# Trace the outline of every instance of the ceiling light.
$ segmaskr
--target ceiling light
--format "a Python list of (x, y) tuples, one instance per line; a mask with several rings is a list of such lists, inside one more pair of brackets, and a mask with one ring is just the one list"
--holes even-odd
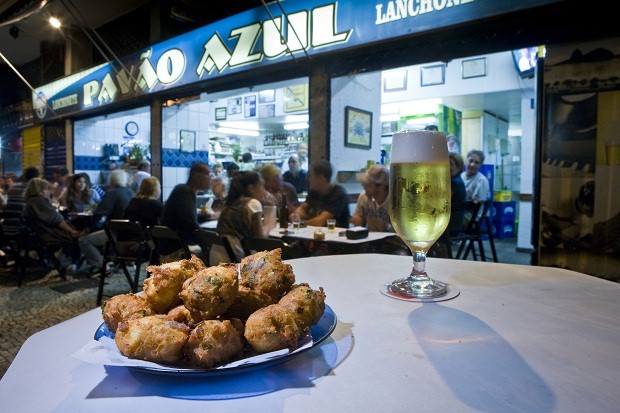
[(380, 117), (380, 121), (382, 122), (386, 122), (399, 121), (400, 119), (400, 115), (398, 114), (382, 114)]
[(249, 130), (254, 131), (259, 130), (259, 123), (256, 121), (221, 121), (223, 122), (219, 122), (219, 126), (227, 127), (232, 128), (238, 129)]
[(293, 130), (306, 129), (309, 127), (308, 123), (302, 122), (298, 123), (292, 123), (286, 124), (282, 127), (286, 130)]
[(50, 25), (55, 28), (57, 29), (61, 27), (61, 23), (58, 19), (54, 17), (50, 17), (49, 20)]
[(220, 133), (232, 134), (233, 135), (252, 136), (256, 137), (260, 135), (259, 131), (254, 130), (250, 130), (238, 129), (226, 127), (219, 127), (215, 130)]

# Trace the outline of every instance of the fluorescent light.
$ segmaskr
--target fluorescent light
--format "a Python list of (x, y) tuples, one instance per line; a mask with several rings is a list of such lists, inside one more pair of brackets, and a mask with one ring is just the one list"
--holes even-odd
[(284, 118), (284, 122), (287, 123), (291, 123), (308, 122), (309, 120), (309, 115), (307, 114), (303, 114), (299, 115), (286, 115)]
[(380, 117), (380, 121), (383, 122), (387, 122), (396, 121), (400, 120), (400, 115), (395, 113), (393, 114), (382, 114)]
[(219, 126), (227, 127), (231, 128), (247, 130), (255, 131), (259, 130), (259, 126), (258, 122), (254, 121), (223, 121), (218, 123)]
[(425, 125), (433, 123), (433, 124), (437, 122), (437, 119), (434, 117), (423, 117), (421, 118), (415, 118), (407, 120), (406, 123), (408, 125)]
[(259, 131), (255, 130), (240, 129), (225, 127), (219, 127), (215, 130), (220, 133), (224, 133), (236, 135), (251, 136), (252, 136), (256, 137), (260, 135)]
[(61, 23), (58, 19), (54, 17), (50, 17), (49, 20), (50, 25), (55, 28), (57, 29), (61, 27)]
[(286, 130), (291, 130), (306, 129), (309, 127), (308, 123), (302, 122), (298, 123), (292, 123), (286, 124), (282, 127)]

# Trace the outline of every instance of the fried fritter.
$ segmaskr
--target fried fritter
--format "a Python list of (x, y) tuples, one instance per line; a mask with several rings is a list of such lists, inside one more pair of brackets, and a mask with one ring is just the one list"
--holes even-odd
[(148, 266), (147, 270), (151, 275), (144, 281), (143, 288), (145, 297), (158, 314), (164, 314), (172, 308), (182, 303), (178, 295), (182, 288), (183, 282), (197, 274), (200, 271), (206, 268), (201, 259), (194, 255), (188, 260), (186, 259), (157, 266)]
[(117, 329), (119, 323), (127, 320), (139, 318), (155, 314), (155, 310), (150, 305), (143, 297), (132, 293), (115, 295), (105, 302), (102, 307), (102, 316), (109, 330), (114, 333)]
[(155, 315), (121, 322), (118, 327), (115, 337), (115, 341), (120, 353), (129, 358), (145, 360), (167, 364), (178, 363), (183, 357), (183, 348), (190, 335), (190, 328), (186, 325), (169, 319), (164, 315)]
[(179, 296), (195, 321), (199, 321), (216, 318), (224, 313), (232, 304), (237, 297), (239, 284), (236, 264), (219, 264), (221, 265), (207, 268), (201, 271), (193, 277), (185, 281)]
[(230, 320), (202, 320), (191, 332), (189, 338), (184, 347), (186, 358), (189, 364), (201, 368), (211, 368), (223, 364), (241, 353), (243, 346), (242, 336)]
[(222, 318), (237, 318), (243, 321), (246, 321), (250, 314), (261, 308), (274, 303), (270, 296), (258, 290), (253, 290), (243, 286), (239, 286), (238, 294), (235, 300), (228, 310), (223, 314)]
[(181, 305), (174, 307), (165, 315), (170, 319), (187, 325), (191, 328), (195, 327), (197, 323), (192, 317), (190, 312), (185, 306), (181, 304)]
[(244, 336), (253, 349), (261, 353), (273, 351), (288, 348), (294, 351), (298, 345), (298, 340), (302, 332), (295, 320), (295, 317), (286, 309), (278, 304), (273, 304), (262, 308), (251, 314), (246, 321)]
[(302, 330), (306, 331), (320, 320), (325, 310), (325, 294), (323, 288), (319, 286), (319, 290), (313, 290), (307, 283), (302, 283), (294, 286), (285, 296), (280, 299), (279, 304), (282, 306), (294, 316), (298, 325)]
[(290, 290), (295, 281), (295, 277), (291, 265), (283, 262), (281, 258), (282, 249), (278, 248), (271, 251), (264, 251), (253, 254), (243, 258), (240, 264), (240, 275), (241, 279), (240, 284), (251, 289), (258, 290), (267, 294), (276, 302)]

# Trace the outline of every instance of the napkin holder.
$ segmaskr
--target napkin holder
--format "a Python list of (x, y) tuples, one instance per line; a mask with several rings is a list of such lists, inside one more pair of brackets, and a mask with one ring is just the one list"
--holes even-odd
[(361, 227), (353, 227), (355, 228), (348, 229), (346, 230), (345, 235), (347, 239), (355, 240), (360, 239), (362, 239), (368, 237), (369, 232), (367, 228)]

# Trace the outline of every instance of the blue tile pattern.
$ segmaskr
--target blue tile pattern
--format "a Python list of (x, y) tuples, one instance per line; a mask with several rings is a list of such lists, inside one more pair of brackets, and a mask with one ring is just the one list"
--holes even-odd
[[(192, 153), (185, 153), (177, 149), (163, 148), (162, 161), (162, 166), (167, 167), (183, 167), (190, 168), (194, 163), (199, 162), (209, 163), (209, 151), (196, 151)], [(74, 156), (74, 170), (102, 170), (104, 158), (95, 156)]]
[(102, 167), (103, 157), (99, 156), (74, 156), (74, 170), (101, 170)]
[(192, 153), (188, 153), (182, 152), (178, 149), (166, 148), (162, 148), (162, 167), (183, 167), (190, 168), (194, 163), (198, 162), (209, 163), (209, 155), (208, 151), (196, 151)]

